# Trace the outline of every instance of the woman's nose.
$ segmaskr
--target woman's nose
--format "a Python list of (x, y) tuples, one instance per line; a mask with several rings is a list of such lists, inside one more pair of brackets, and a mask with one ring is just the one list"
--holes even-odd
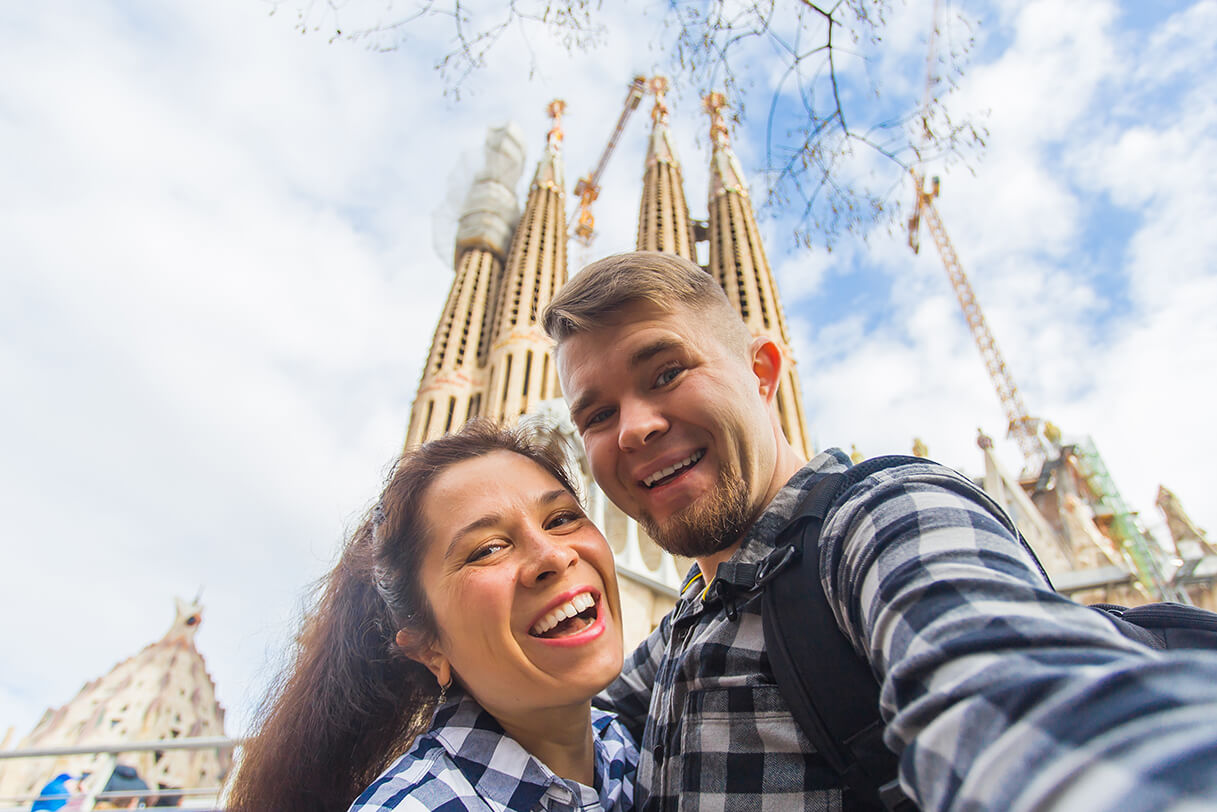
[(580, 558), (574, 548), (570, 545), (539, 534), (539, 537), (532, 539), (533, 554), (527, 563), (523, 577), (524, 585), (531, 586), (541, 583), (552, 576), (561, 574), (564, 570), (574, 566)]

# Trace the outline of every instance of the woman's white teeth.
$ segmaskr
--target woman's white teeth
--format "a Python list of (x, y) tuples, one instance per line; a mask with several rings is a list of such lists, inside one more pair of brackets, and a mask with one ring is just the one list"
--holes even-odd
[(656, 472), (647, 477), (643, 480), (643, 484), (651, 488), (655, 483), (677, 472), (694, 464), (704, 456), (704, 450), (699, 450), (690, 455), (689, 457), (680, 462)]
[(584, 592), (553, 609), (534, 625), (530, 631), (534, 635), (540, 636), (551, 630), (561, 622), (589, 609), (595, 605), (595, 600), (591, 593)]

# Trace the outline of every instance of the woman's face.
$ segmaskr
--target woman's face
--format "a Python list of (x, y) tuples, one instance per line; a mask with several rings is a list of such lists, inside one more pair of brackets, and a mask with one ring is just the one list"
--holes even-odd
[(509, 451), (497, 451), (447, 467), (431, 484), (422, 502), (428, 545), (422, 560), (421, 583), (437, 622), (439, 638), (420, 658), (443, 681), (448, 668), (488, 712), (500, 717), (585, 702), (620, 673), (623, 658), (620, 603), (611, 551), (599, 530), (584, 515), (577, 502), (547, 471), (527, 458)]

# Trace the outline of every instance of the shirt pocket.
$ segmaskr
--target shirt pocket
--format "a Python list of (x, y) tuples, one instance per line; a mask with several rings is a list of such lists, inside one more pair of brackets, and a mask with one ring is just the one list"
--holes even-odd
[(742, 811), (768, 809), (840, 810), (840, 779), (820, 754), (816, 753), (792, 716), (776, 685), (744, 685), (691, 691), (685, 704), (681, 747), (681, 809), (709, 808), (697, 800), (703, 794), (718, 795), (726, 809)]

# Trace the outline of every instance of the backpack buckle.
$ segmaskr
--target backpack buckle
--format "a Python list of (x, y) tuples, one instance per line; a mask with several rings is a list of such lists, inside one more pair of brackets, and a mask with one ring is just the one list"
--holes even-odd
[(796, 561), (801, 554), (801, 550), (795, 545), (787, 545), (774, 551), (770, 556), (760, 563), (756, 575), (754, 588), (760, 588), (789, 565)]

